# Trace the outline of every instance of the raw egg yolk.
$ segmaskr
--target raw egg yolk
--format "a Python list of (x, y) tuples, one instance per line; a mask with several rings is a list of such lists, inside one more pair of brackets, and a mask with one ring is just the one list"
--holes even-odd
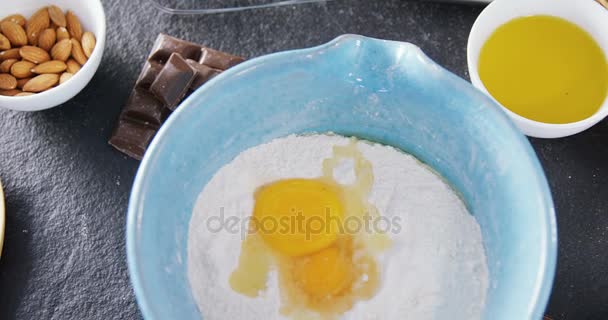
[(335, 186), (318, 180), (298, 179), (288, 179), (274, 182), (259, 189), (256, 193), (256, 200), (253, 215), (254, 227), (268, 245), (280, 253), (294, 257), (302, 256), (317, 252), (330, 246), (336, 241), (341, 220), (344, 214), (339, 189)]
[(353, 266), (350, 257), (346, 256), (336, 247), (332, 246), (312, 255), (302, 258), (295, 265), (293, 271), (293, 277), (297, 285), (310, 297), (316, 300), (328, 299), (350, 289), (354, 276)]

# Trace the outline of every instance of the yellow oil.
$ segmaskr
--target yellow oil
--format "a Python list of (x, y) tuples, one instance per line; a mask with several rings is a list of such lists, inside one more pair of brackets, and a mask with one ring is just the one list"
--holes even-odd
[(561, 124), (575, 122), (588, 118), (598, 111), (606, 97), (608, 90), (608, 64), (602, 49), (588, 33), (576, 25), (561, 18), (544, 15), (515, 18), (500, 27), (488, 38), (480, 53), (478, 68), (481, 81), (492, 96), (506, 108), (523, 117), (545, 123)]
[[(272, 243), (275, 238), (268, 239), (255, 232), (249, 233), (242, 243), (238, 266), (231, 275), (229, 282), (233, 290), (249, 297), (256, 297), (266, 289), (269, 272), (273, 269), (277, 270), (281, 295), (281, 306), (280, 313), (295, 320), (319, 319), (324, 320), (338, 319), (339, 315), (351, 309), (355, 302), (369, 299), (374, 296), (380, 284), (380, 274), (375, 257), (391, 246), (391, 240), (386, 234), (363, 228), (343, 228), (332, 243), (311, 253), (292, 255), (290, 250), (283, 250)], [(352, 139), (351, 143), (345, 146), (335, 146), (332, 157), (323, 161), (323, 175), (315, 180), (328, 185), (333, 189), (338, 190), (344, 213), (343, 219), (353, 217), (363, 221), (366, 214), (370, 215), (369, 220), (379, 216), (378, 210), (367, 200), (374, 180), (371, 163), (365, 159), (356, 146), (356, 139)], [(344, 159), (354, 159), (355, 182), (348, 185), (338, 184), (333, 177), (334, 168)]]

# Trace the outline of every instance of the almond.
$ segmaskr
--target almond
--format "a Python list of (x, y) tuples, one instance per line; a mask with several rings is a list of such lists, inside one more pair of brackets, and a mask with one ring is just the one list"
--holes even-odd
[(8, 90), (15, 89), (17, 86), (17, 82), (16, 78), (9, 74), (0, 74), (0, 89), (4, 90)]
[(26, 22), (26, 18), (22, 15), (18, 14), (15, 14), (8, 16), (1, 20), (4, 21), (10, 21), (18, 24), (23, 27), (25, 27)]
[(37, 11), (29, 20), (26, 25), (26, 32), (28, 40), (30, 45), (36, 45), (40, 32), (50, 27), (50, 20), (48, 11), (46, 7)]
[(33, 78), (24, 78), (22, 79), (18, 79), (17, 82), (17, 88), (22, 89), (27, 82)]
[(15, 49), (11, 49), (3, 51), (0, 52), (0, 61), (10, 59), (20, 59), (21, 57), (19, 53), (19, 48), (13, 48)]
[(60, 27), (56, 29), (57, 41), (60, 41), (65, 39), (69, 39), (70, 37), (69, 33), (65, 27)]
[(55, 29), (49, 28), (42, 31), (38, 39), (38, 46), (42, 49), (49, 52), (56, 42), (56, 33)]
[(67, 61), (71, 54), (72, 48), (72, 43), (70, 39), (65, 39), (56, 43), (51, 50), (51, 55), (54, 61), (55, 60)]
[(36, 94), (32, 92), (21, 92), (19, 93), (18, 93), (14, 95), (15, 97), (20, 96), (30, 96)]
[(21, 90), (14, 89), (6, 90), (0, 89), (0, 95), (5, 96), (14, 96), (22, 92)]
[(67, 23), (67, 29), (70, 34), (73, 38), (75, 38), (80, 41), (82, 37), (83, 33), (82, 26), (79, 20), (75, 14), (71, 11), (67, 11), (66, 17)]
[(46, 90), (56, 85), (59, 81), (59, 75), (55, 74), (43, 74), (37, 76), (33, 78), (24, 85), (23, 91), (28, 92), (41, 92)]
[(96, 40), (94, 34), (91, 32), (85, 32), (82, 37), (81, 43), (83, 51), (88, 59), (92, 54), (96, 44)]
[(4, 36), (4, 35), (0, 33), (0, 50), (7, 50), (11, 48), (11, 44), (9, 39)]
[(67, 23), (66, 18), (61, 8), (58, 7), (54, 5), (52, 5), (48, 7), (48, 11), (50, 19), (54, 24), (60, 27), (66, 27)]
[(19, 47), (27, 44), (27, 37), (25, 32), (23, 28), (19, 24), (9, 21), (4, 21), (0, 23), (0, 29), (6, 38), (8, 38), (13, 47)]
[(77, 39), (72, 38), (71, 40), (72, 44), (72, 48), (71, 52), (72, 56), (80, 65), (84, 65), (87, 61), (88, 59), (84, 53), (83, 49), (80, 43)]
[(62, 84), (72, 78), (73, 74), (68, 72), (64, 72), (60, 77), (59, 83)]
[(48, 53), (48, 52), (40, 48), (33, 46), (23, 46), (19, 51), (20, 54), (23, 59), (33, 62), (37, 64), (51, 60), (51, 58)]
[(35, 64), (29, 61), (21, 61), (14, 63), (11, 68), (11, 74), (15, 77), (19, 79), (27, 78), (33, 76), (33, 73), (31, 71)]
[(6, 59), (8, 60), (4, 60), (1, 64), (0, 62), (0, 72), (3, 73), (9, 73), (12, 66), (12, 65), (18, 61), (17, 59)]
[(66, 63), (67, 67), (67, 72), (72, 74), (76, 74), (81, 68), (81, 66), (78, 62), (73, 59), (69, 59)]
[(61, 73), (67, 69), (66, 63), (62, 61), (58, 60), (51, 60), (53, 61), (48, 61), (35, 66), (31, 69), (31, 72), (38, 74), (55, 73)]

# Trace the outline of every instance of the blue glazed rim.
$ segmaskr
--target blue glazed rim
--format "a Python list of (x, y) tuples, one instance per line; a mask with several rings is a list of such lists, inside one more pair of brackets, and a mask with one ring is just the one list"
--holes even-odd
[[(246, 61), (224, 72), (220, 75), (212, 79), (183, 102), (180, 108), (174, 112), (160, 129), (151, 143), (138, 169), (133, 185), (129, 201), (126, 234), (127, 258), (129, 273), (137, 301), (144, 318), (149, 320), (158, 319), (143, 286), (143, 282), (137, 262), (137, 235), (141, 226), (139, 222), (143, 213), (141, 207), (145, 196), (142, 191), (146, 183), (154, 157), (158, 156), (160, 146), (164, 143), (165, 137), (170, 130), (176, 130), (174, 123), (180, 121), (185, 110), (192, 105), (197, 104), (198, 96), (202, 95), (217, 82), (238, 74), (257, 65), (272, 64), (274, 60), (278, 61), (291, 57), (303, 56), (324, 51), (330, 48), (349, 41), (364, 42), (379, 42), (396, 46), (406, 47), (410, 50), (415, 51), (421, 62), (434, 71), (439, 72), (458, 81), (466, 82), (430, 59), (419, 47), (413, 44), (404, 42), (377, 39), (353, 34), (346, 34), (336, 38), (329, 42), (315, 47), (285, 51), (266, 55)], [(534, 181), (541, 192), (539, 199), (542, 204), (545, 215), (544, 220), (546, 224), (546, 249), (543, 253), (542, 262), (536, 280), (533, 300), (529, 305), (533, 306), (529, 313), (532, 319), (542, 317), (550, 296), (556, 269), (557, 251), (557, 227), (554, 207), (550, 189), (541, 165), (534, 151), (526, 137), (521, 133), (504, 112), (495, 106), (494, 113), (499, 121), (505, 121), (516, 134), (513, 142), (524, 150), (536, 173)], [(489, 104), (495, 105), (488, 97)]]

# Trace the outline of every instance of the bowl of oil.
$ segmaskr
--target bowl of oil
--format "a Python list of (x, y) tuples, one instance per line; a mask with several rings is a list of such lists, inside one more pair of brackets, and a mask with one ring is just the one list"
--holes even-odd
[(493, 98), (525, 134), (535, 137), (554, 138), (572, 135), (587, 129), (608, 116), (608, 63), (606, 58), (608, 51), (608, 38), (605, 33), (608, 28), (608, 11), (595, 1), (545, 0), (530, 1), (526, 0), (496, 0), (481, 13), (471, 31), (468, 42), (468, 68), (473, 85)]

